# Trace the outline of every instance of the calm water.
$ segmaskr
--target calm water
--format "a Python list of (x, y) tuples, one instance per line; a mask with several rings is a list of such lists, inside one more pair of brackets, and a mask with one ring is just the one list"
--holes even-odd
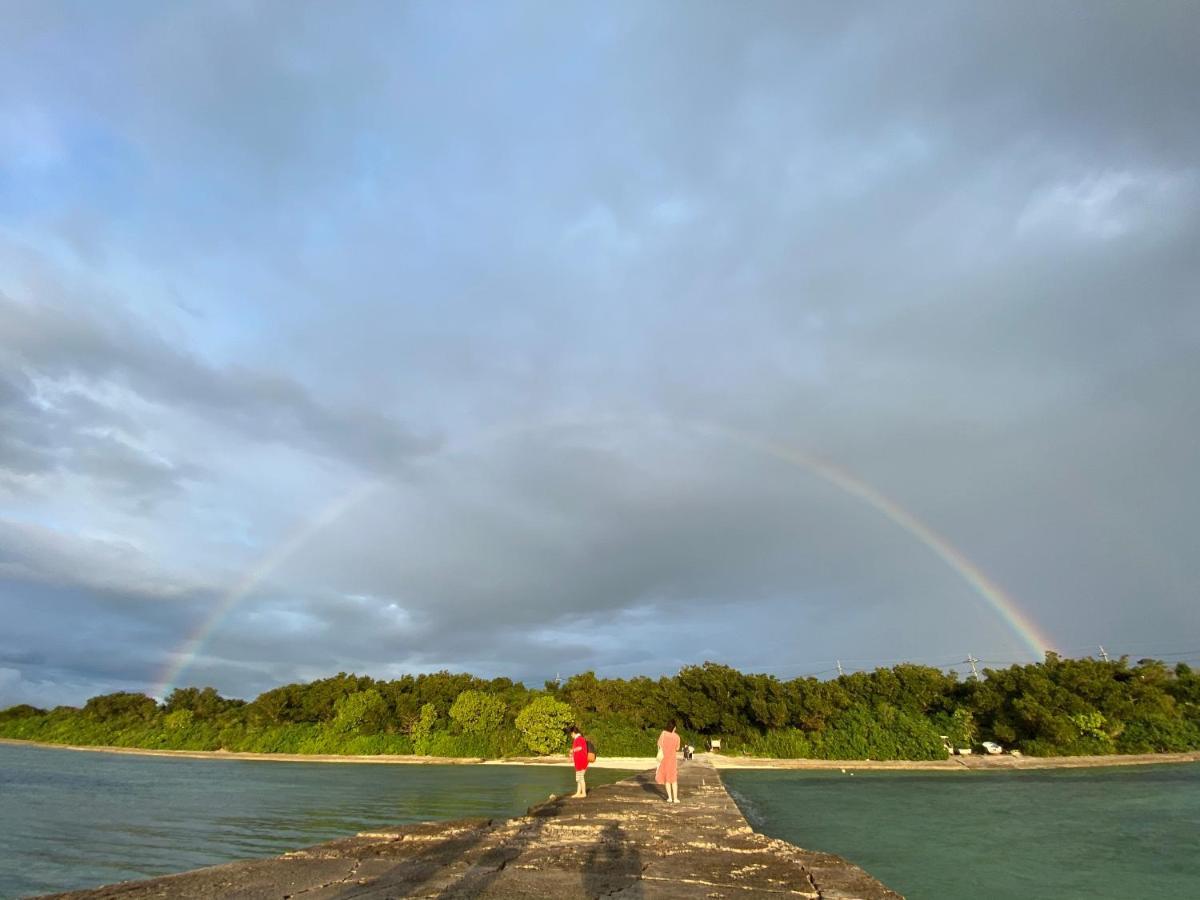
[(848, 858), (912, 900), (971, 897), (977, 900), (1101, 898), (1155, 898), (1161, 900), (1194, 900), (1200, 896), (1200, 764), (1053, 771), (904, 774), (878, 773), (837, 774), (770, 772), (724, 772), (725, 782), (756, 829), (803, 846), (833, 852)]
[[(1156, 898), (1176, 900), (1200, 898), (1200, 764), (1043, 772), (901, 774), (855, 773), (725, 772), (725, 780), (756, 828), (794, 843), (843, 854), (910, 898)], [(373, 766), (198, 760), (113, 755), (0, 745), (0, 897), (6, 898), (161, 874), (242, 858), (267, 856), (370, 828), (438, 818), (515, 815), (550, 794), (574, 789), (570, 769), (493, 766)], [(615, 780), (625, 773), (593, 771), (592, 784)]]
[[(0, 897), (8, 898), (163, 874), (244, 858), (269, 856), (373, 827), (470, 816), (511, 817), (551, 794), (574, 790), (573, 770), (559, 767), (358, 765), (178, 759), (104, 754), (0, 745)], [(588, 784), (596, 785), (616, 780), (628, 773), (593, 769)]]

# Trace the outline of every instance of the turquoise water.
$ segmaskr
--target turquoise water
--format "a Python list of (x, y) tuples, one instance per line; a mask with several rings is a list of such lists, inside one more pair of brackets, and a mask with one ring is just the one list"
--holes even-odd
[[(1200, 764), (1055, 771), (931, 773), (724, 772), (723, 777), (756, 829), (798, 844), (844, 855), (910, 898), (964, 898), (996, 900), (1011, 898), (1157, 898), (1175, 900), (1200, 898)], [(0, 744), (0, 899), (168, 873), (238, 859), (267, 856), (366, 829), (432, 819), (514, 815), (549, 795), (574, 789), (571, 769), (497, 766), (394, 766), (201, 760), (98, 754)], [(593, 785), (615, 780), (626, 773), (599, 770), (592, 773)]]
[[(504, 817), (521, 814), (531, 804), (574, 789), (574, 771), (560, 767), (373, 765), (266, 762), (150, 757), (0, 745), (0, 898), (10, 898), (164, 874), (244, 858), (270, 856), (365, 829), (430, 820), (473, 816)], [(593, 769), (588, 784), (613, 782), (629, 773)]]
[(877, 773), (723, 772), (723, 778), (755, 829), (805, 847), (833, 852), (850, 859), (911, 900), (957, 898), (976, 900), (1142, 898), (1190, 900), (1200, 897), (1200, 764), (1021, 772)]

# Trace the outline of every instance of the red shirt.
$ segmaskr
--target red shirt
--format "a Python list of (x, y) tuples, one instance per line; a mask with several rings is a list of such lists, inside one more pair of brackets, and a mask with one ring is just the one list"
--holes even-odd
[(586, 770), (588, 763), (588, 753), (586, 739), (581, 735), (575, 738), (572, 745), (572, 754), (575, 771), (581, 771)]

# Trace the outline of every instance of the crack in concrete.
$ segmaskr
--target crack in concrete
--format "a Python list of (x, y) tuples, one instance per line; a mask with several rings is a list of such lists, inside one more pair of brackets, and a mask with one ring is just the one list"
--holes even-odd
[(642, 879), (648, 882), (655, 882), (663, 884), (684, 884), (745, 892), (778, 894), (783, 895), (812, 896), (788, 887), (781, 888), (765, 887), (758, 885), (741, 885), (734, 883), (707, 880), (695, 878), (678, 877), (670, 878), (649, 875), (645, 875)]
[(290, 900), (294, 897), (298, 897), (304, 894), (322, 890), (332, 887), (339, 884), (345, 884), (352, 880), (364, 861), (360, 858), (354, 861), (349, 873), (341, 878), (335, 879), (326, 883), (305, 888), (292, 894), (284, 894), (282, 900)]

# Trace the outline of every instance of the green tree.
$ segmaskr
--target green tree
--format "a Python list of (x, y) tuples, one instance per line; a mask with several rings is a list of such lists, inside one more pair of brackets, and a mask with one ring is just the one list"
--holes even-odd
[(504, 722), (506, 707), (504, 701), (478, 690), (469, 690), (461, 693), (450, 708), (449, 716), (459, 727), (464, 734), (486, 734), (498, 730)]
[(434, 703), (440, 715), (446, 714), (454, 701), (463, 691), (483, 688), (485, 683), (471, 675), (463, 673), (452, 673), (443, 670), (435, 673), (418, 675), (416, 679), (416, 693), (421, 704)]
[(744, 680), (748, 688), (748, 710), (752, 723), (763, 730), (778, 729), (788, 724), (789, 716), (788, 693), (786, 687), (772, 675), (746, 675)]
[(538, 754), (548, 754), (566, 749), (567, 743), (566, 731), (574, 721), (574, 714), (570, 706), (550, 696), (539, 696), (530, 702), (516, 717), (516, 727), (529, 749)]
[(970, 710), (965, 707), (958, 707), (952, 714), (950, 721), (948, 737), (954, 747), (968, 748), (973, 746), (978, 734), (978, 727)]
[(670, 690), (669, 699), (682, 719), (684, 726), (698, 733), (732, 735), (747, 733), (750, 729), (746, 711), (749, 699), (749, 691), (746, 677), (731, 667), (709, 662), (701, 666), (684, 667), (675, 678)]
[(181, 708), (169, 713), (164, 718), (163, 724), (165, 729), (172, 732), (176, 732), (185, 731), (192, 727), (195, 721), (195, 715), (191, 709)]
[(384, 730), (386, 725), (388, 709), (386, 702), (377, 690), (370, 689), (363, 691), (357, 691), (338, 700), (335, 705), (335, 715), (331, 724), (332, 730), (345, 734), (376, 734)]
[(213, 719), (229, 709), (243, 706), (245, 701), (224, 699), (213, 687), (198, 688), (188, 687), (174, 689), (164, 703), (164, 712), (171, 713), (180, 710), (190, 710), (196, 719), (205, 720)]
[(436, 705), (429, 701), (421, 707), (417, 719), (411, 727), (410, 733), (413, 743), (415, 752), (419, 755), (428, 755), (439, 716)]
[(97, 696), (88, 700), (83, 709), (84, 714), (90, 718), (101, 721), (114, 721), (121, 720), (147, 722), (154, 718), (158, 712), (158, 705), (154, 699), (144, 694), (127, 692), (119, 692), (110, 694)]
[(21, 704), (0, 711), (0, 722), (31, 717), (44, 715), (46, 711), (42, 709), (26, 704)]
[(834, 681), (823, 682), (813, 677), (792, 680), (785, 685), (788, 701), (790, 722), (795, 726), (807, 732), (816, 732), (825, 728), (829, 721), (851, 705), (852, 701), (842, 685)]
[(950, 734), (958, 746), (973, 744), (981, 736), (1032, 755), (1189, 750), (1200, 748), (1200, 675), (1184, 663), (1168, 667), (1159, 661), (1068, 659), (1050, 653), (1042, 663), (983, 670), (980, 678), (963, 681), (928, 667), (904, 664), (824, 681), (806, 677), (787, 682), (711, 663), (683, 668), (675, 677), (602, 679), (589, 672), (576, 675), (554, 691), (534, 693), (507, 678), (484, 680), (462, 673), (437, 672), (382, 682), (346, 673), (305, 684), (287, 684), (266, 692), (249, 704), (221, 697), (213, 688), (177, 688), (160, 709), (152, 698), (128, 692), (92, 697), (82, 709), (59, 707), (47, 712), (24, 705), (0, 712), (0, 736), (93, 745), (220, 747), (271, 752), (386, 752), (409, 752), (414, 737), (419, 752), (463, 756), (496, 756), (520, 752), (523, 745), (544, 753), (566, 746), (561, 730), (578, 713), (582, 725), (605, 746), (639, 754), (653, 748), (653, 737), (668, 719), (675, 718), (694, 740), (704, 734), (725, 736), (728, 750), (780, 756), (834, 756), (847, 754), (924, 758), (939, 751), (929, 735)]

